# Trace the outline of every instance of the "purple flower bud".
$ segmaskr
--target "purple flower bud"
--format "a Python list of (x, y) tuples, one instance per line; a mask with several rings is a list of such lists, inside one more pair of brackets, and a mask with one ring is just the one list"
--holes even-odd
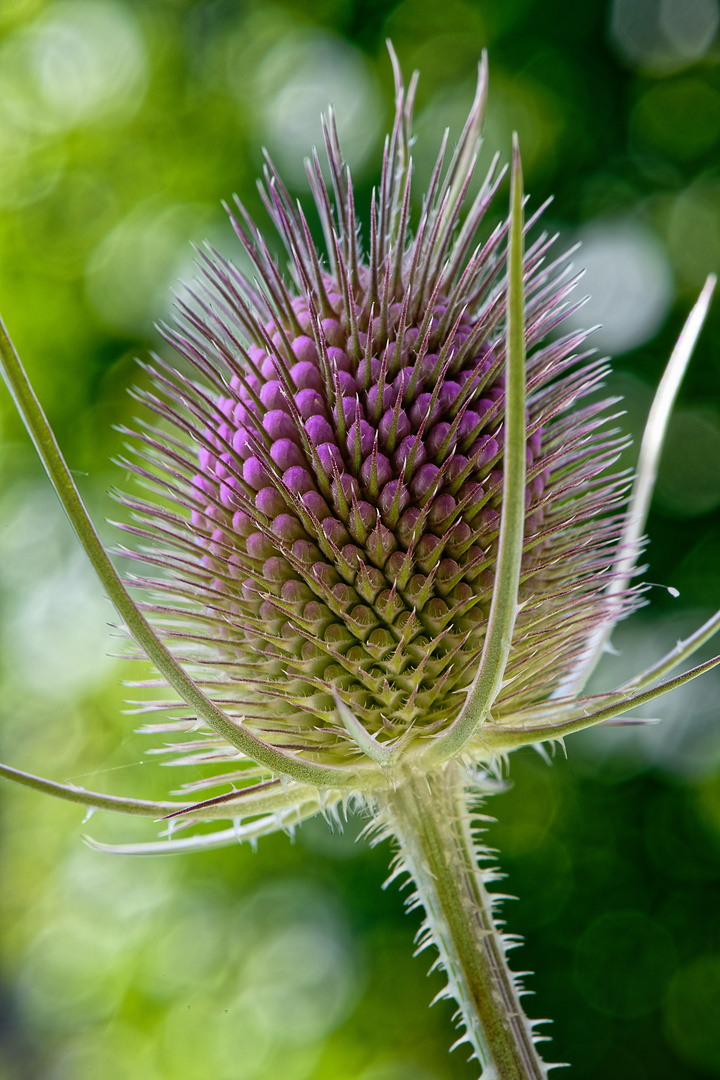
[(297, 518), (290, 514), (283, 513), (275, 517), (272, 523), (272, 530), (274, 535), (285, 544), (289, 544), (305, 536), (305, 531)]
[[(353, 364), (344, 349), (335, 347), (331, 345), (327, 350), (329, 361), (331, 365), (335, 365), (340, 372), (353, 374)], [(346, 338), (343, 333), (342, 340), (342, 344), (346, 345)], [(329, 322), (335, 322), (332, 320), (326, 320)], [(353, 383), (356, 383), (353, 375)]]
[[(290, 373), (297, 390), (312, 389), (320, 392), (323, 388), (323, 381), (319, 370), (316, 364), (307, 360), (303, 360), (292, 367)], [(297, 339), (309, 342), (308, 347), (301, 350), (303, 354), (307, 354), (309, 348), (315, 349), (314, 344), (307, 339)]]
[(262, 386), (260, 390), (260, 399), (267, 410), (278, 410), (285, 411), (287, 408), (287, 402), (284, 393), (282, 384), (280, 381), (273, 379)]
[(295, 398), (295, 402), (302, 418), (306, 420), (315, 415), (324, 415), (326, 411), (325, 404), (322, 397), (318, 391), (314, 389), (306, 389), (300, 391)]
[(327, 420), (320, 416), (313, 416), (306, 422), (305, 426), (309, 439), (316, 447), (323, 443), (329, 443), (333, 442), (334, 436), (333, 430)]
[(350, 454), (354, 454), (359, 446), (359, 452), (361, 457), (367, 457), (371, 452), (373, 447), (375, 436), (375, 429), (368, 423), (364, 419), (353, 423), (349, 429), (347, 435), (347, 443)]
[(300, 466), (293, 466), (285, 471), (283, 475), (283, 482), (292, 493), (300, 495), (311, 492), (315, 492), (315, 482), (311, 474), (306, 467)]
[(381, 420), (379, 426), (380, 441), (382, 445), (386, 445), (392, 433), (393, 437), (393, 444), (396, 445), (411, 433), (411, 424), (404, 410), (399, 410), (396, 416), (394, 408), (386, 411)]
[[(301, 363), (294, 366), (291, 373), (296, 386), (298, 390), (305, 388), (303, 384), (297, 380), (299, 375), (301, 379), (303, 372), (317, 371), (318, 358), (317, 349), (314, 341), (310, 337), (302, 336), (295, 339), (291, 344), (294, 354)], [(320, 389), (322, 384), (320, 383), (316, 388)]]
[(299, 441), (299, 435), (296, 427), (285, 410), (278, 409), (267, 411), (262, 421), (264, 430), (273, 441), (281, 439), (289, 439), (293, 441)]
[(268, 518), (272, 518), (286, 510), (285, 498), (272, 486), (268, 486), (261, 489), (257, 494), (255, 498), (255, 505), (260, 512)]
[(379, 489), (383, 487), (393, 476), (393, 470), (389, 460), (385, 455), (379, 453), (375, 455), (371, 453), (364, 461), (360, 471), (360, 479), (363, 485), (367, 488), (373, 484)]
[(328, 441), (321, 444), (317, 449), (317, 455), (325, 475), (329, 478), (334, 475), (334, 466), (337, 471), (342, 472), (344, 468), (344, 464), (341, 452), (338, 447), (334, 442)]
[(243, 469), (243, 478), (250, 487), (257, 491), (264, 487), (268, 486), (270, 482), (270, 477), (264, 465), (256, 457), (250, 457), (244, 462)]

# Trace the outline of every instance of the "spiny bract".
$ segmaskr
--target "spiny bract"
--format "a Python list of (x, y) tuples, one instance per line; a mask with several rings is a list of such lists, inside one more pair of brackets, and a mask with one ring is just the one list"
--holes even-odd
[[(225, 712), (275, 746), (317, 753), (313, 760), (338, 764), (357, 756), (358, 748), (338, 719), (338, 697), (380, 745), (395, 746), (446, 728), (457, 717), (482, 651), (495, 576), (503, 481), (508, 223), (499, 223), (477, 247), (476, 235), (505, 172), (494, 161), (461, 227), (460, 216), (475, 165), (485, 96), (484, 67), (476, 99), (451, 163), (443, 174), (446, 134), (414, 234), (410, 232), (412, 163), (409, 153), (414, 80), (406, 95), (398, 75), (395, 125), (385, 145), (381, 183), (372, 200), (368, 236), (356, 224), (352, 182), (342, 158), (331, 112), (325, 126), (332, 198), (316, 156), (306, 164), (327, 252), (318, 254), (302, 208), (295, 204), (268, 160), (261, 197), (290, 257), (287, 280), (242, 204), (230, 220), (258, 275), (254, 283), (213, 250), (199, 253), (206, 287), (181, 307), (180, 325), (165, 336), (201, 378), (195, 383), (156, 357), (152, 370), (159, 392), (141, 395), (151, 409), (181, 433), (179, 440), (151, 427), (142, 435), (145, 463), (134, 470), (173, 496), (178, 511), (126, 497), (152, 547), (133, 556), (166, 571), (162, 578), (137, 580), (163, 597), (151, 610)], [(621, 527), (622, 479), (606, 475), (621, 443), (607, 429), (608, 401), (576, 404), (600, 385), (606, 364), (577, 351), (584, 337), (578, 332), (536, 348), (527, 358), (527, 483), (520, 603), (503, 690), (494, 705), (493, 719), (548, 698), (585, 647), (589, 629), (597, 622)], [(543, 234), (525, 252), (526, 347), (535, 347), (564, 316), (572, 283), (562, 263), (544, 262), (552, 240)], [(214, 738), (201, 756), (224, 755), (226, 747)], [(616, 616), (633, 601), (625, 593), (616, 602)]]

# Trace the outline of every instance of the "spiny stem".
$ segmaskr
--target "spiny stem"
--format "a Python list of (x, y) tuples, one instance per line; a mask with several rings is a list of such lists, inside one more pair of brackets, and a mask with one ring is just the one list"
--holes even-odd
[(405, 779), (383, 798), (379, 818), (399, 846), (399, 871), (407, 870), (416, 885), (417, 899), (426, 912), (426, 940), (436, 945), (449, 981), (448, 992), (459, 1004), (461, 1021), (466, 1027), (466, 1038), (482, 1067), (482, 1080), (546, 1080), (548, 1066), (542, 1062), (536, 1050), (531, 1025), (520, 1006), (518, 985), (506, 962), (505, 945), (493, 919), (492, 900), (477, 861), (478, 851), (472, 835), (462, 768), (454, 763), (444, 769)]

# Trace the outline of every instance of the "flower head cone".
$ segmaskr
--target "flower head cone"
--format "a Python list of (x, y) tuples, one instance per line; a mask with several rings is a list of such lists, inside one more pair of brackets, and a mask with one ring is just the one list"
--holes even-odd
[[(156, 392), (142, 395), (164, 426), (142, 434), (140, 475), (171, 495), (175, 508), (127, 498), (139, 522), (130, 529), (153, 544), (133, 557), (164, 572), (135, 582), (156, 594), (150, 606), (157, 627), (226, 716), (272, 746), (334, 769), (351, 769), (363, 757), (418, 755), (453, 727), (464, 705), (487, 640), (496, 586), (505, 477), (509, 223), (501, 223), (479, 244), (476, 236), (504, 173), (494, 161), (461, 225), (465, 198), (476, 164), (486, 84), (484, 68), (473, 108), (449, 167), (442, 147), (416, 228), (411, 232), (412, 159), (409, 154), (412, 99), (398, 79), (396, 116), (365, 233), (357, 224), (352, 185), (330, 115), (325, 126), (330, 185), (315, 156), (307, 168), (326, 246), (317, 251), (303, 209), (294, 203), (269, 161), (261, 196), (288, 253), (288, 270), (275, 260), (241, 204), (230, 220), (258, 275), (253, 282), (212, 250), (199, 255), (205, 284), (165, 336), (196, 373), (193, 380), (156, 358)], [(608, 402), (584, 401), (602, 382), (607, 364), (580, 350), (580, 332), (542, 343), (568, 310), (569, 271), (546, 259), (552, 241), (542, 234), (527, 249), (523, 262), (525, 380), (522, 545), (511, 639), (499, 691), (491, 704), (493, 726), (551, 697), (581, 656), (594, 626), (608, 614), (607, 589), (623, 524), (624, 479), (609, 472), (622, 442), (608, 427)], [(227, 744), (213, 736), (196, 750), (203, 760), (227, 755)], [(636, 601), (624, 591), (613, 599), (615, 618)], [(474, 758), (489, 757), (481, 736), (466, 745)]]

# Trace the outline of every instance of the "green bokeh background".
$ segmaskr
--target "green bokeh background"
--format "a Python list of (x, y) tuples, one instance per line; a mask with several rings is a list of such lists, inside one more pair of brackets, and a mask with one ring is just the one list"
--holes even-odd
[[(171, 312), (170, 284), (194, 274), (189, 242), (206, 237), (239, 259), (219, 204), (237, 191), (264, 224), (254, 184), (267, 143), (299, 196), (306, 196), (298, 164), (316, 136), (315, 115), (328, 96), (335, 101), (358, 182), (358, 206), (367, 207), (393, 99), (384, 38), (391, 35), (406, 73), (421, 67), (417, 114), (419, 172), (425, 176), (444, 125), (457, 137), (482, 47), (490, 50), (491, 90), (485, 163), (518, 129), (533, 206), (555, 194), (545, 220), (566, 245), (584, 237), (588, 274), (606, 329), (596, 343), (618, 353), (611, 389), (625, 395), (625, 426), (637, 436), (667, 355), (706, 273), (720, 264), (720, 47), (717, 0), (408, 0), (402, 2), (215, 0), (4, 0), (0, 5), (0, 307), (97, 519), (118, 514), (105, 492), (125, 476), (110, 464), (134, 407), (125, 389), (143, 378), (133, 359), (161, 346), (151, 324)], [(354, 842), (362, 823), (353, 818), (343, 835), (317, 820), (290, 838), (178, 860), (115, 860), (84, 848), (79, 810), (3, 784), (0, 805), (0, 1080), (472, 1080), (463, 1048), (449, 1056), (452, 1007), (427, 1005), (443, 983), (411, 949), (419, 917), (405, 915), (397, 887), (381, 891), (390, 851)], [(720, 680), (711, 676), (645, 713), (665, 722), (649, 730), (609, 728), (568, 742), (568, 757), (548, 765), (531, 752), (514, 757), (511, 789), (493, 800), (489, 837), (508, 876), (507, 926), (527, 939), (513, 959), (529, 976), (529, 1014), (554, 1018), (548, 1060), (572, 1062), (574, 1077), (690, 1080), (720, 1076)], [(142, 677), (107, 628), (113, 615), (86, 568), (4, 392), (0, 400), (0, 760), (106, 791), (160, 796), (183, 778), (162, 769), (125, 713), (123, 680)], [(649, 527), (648, 580), (680, 589), (679, 599), (653, 588), (651, 607), (620, 628), (597, 682), (608, 686), (658, 656), (720, 604), (720, 305), (716, 302), (686, 382), (668, 443)], [(86, 828), (103, 840), (150, 837), (151, 826), (98, 814)]]

